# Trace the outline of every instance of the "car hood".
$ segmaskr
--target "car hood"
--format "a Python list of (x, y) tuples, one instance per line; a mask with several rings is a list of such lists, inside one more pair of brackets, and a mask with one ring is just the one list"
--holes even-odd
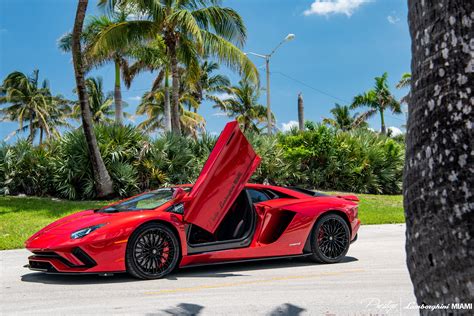
[(81, 211), (62, 218), (48, 225), (30, 237), (25, 243), (25, 247), (29, 249), (32, 248), (44, 248), (51, 247), (54, 245), (78, 241), (83, 239), (74, 240), (70, 238), (71, 234), (81, 229), (100, 224), (109, 224), (129, 216), (137, 211), (129, 212), (110, 213), (102, 212), (96, 212), (93, 210), (84, 210), (86, 211)]
[(69, 235), (73, 232), (91, 226), (107, 222), (113, 218), (114, 213), (104, 213), (94, 212), (94, 210), (85, 210), (62, 218), (48, 225), (33, 235), (26, 241), (26, 245), (37, 239), (42, 236), (46, 235), (50, 235), (54, 237), (57, 237), (61, 235)]

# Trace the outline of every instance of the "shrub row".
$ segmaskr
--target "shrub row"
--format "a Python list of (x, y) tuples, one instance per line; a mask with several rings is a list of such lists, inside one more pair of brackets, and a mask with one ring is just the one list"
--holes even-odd
[[(366, 130), (342, 132), (320, 125), (310, 125), (306, 132), (293, 131), (272, 136), (249, 134), (248, 138), (263, 161), (251, 180), (259, 183), (265, 181), (279, 185), (296, 185), (313, 188), (368, 193), (395, 194), (400, 192), (404, 152), (403, 144), (390, 138), (381, 136)], [(102, 156), (114, 182), (114, 190), (117, 196), (124, 197), (149, 189), (172, 184), (189, 183), (195, 181), (217, 138), (205, 134), (198, 139), (179, 137), (168, 134), (152, 139), (134, 126), (98, 125), (95, 129)], [(0, 193), (7, 194), (47, 195), (70, 199), (91, 199), (95, 197), (94, 183), (85, 138), (81, 129), (68, 132), (58, 140), (51, 140), (40, 146), (34, 146), (23, 140), (11, 145), (4, 144), (0, 146)]]

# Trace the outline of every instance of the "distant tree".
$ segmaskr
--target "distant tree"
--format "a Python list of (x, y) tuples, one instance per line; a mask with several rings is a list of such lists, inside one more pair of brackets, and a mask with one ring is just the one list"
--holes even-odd
[[(142, 100), (137, 109), (137, 115), (145, 115), (148, 117), (137, 126), (148, 132), (152, 132), (158, 129), (163, 129), (165, 124), (164, 110), (166, 101), (166, 83), (158, 77), (154, 82), (150, 91), (144, 93)], [(186, 109), (197, 108), (199, 105), (192, 92), (187, 86), (181, 84), (179, 93), (180, 117), (180, 127), (184, 135), (191, 135), (196, 138), (199, 131), (203, 129), (205, 125), (205, 121), (203, 117), (196, 113)], [(184, 68), (180, 68), (180, 82), (185, 83), (186, 70)]]
[[(160, 112), (163, 116), (162, 119), (158, 117), (150, 119), (160, 123), (159, 127), (156, 125), (157, 128), (163, 128), (165, 132), (171, 132), (171, 113), (170, 90), (170, 62), (166, 52), (166, 47), (162, 38), (158, 37), (144, 44), (137, 45), (129, 52), (136, 60), (128, 69), (128, 75), (125, 81), (125, 85), (129, 88), (134, 77), (143, 71), (158, 72), (149, 92), (161, 89), (160, 86), (164, 83), (162, 88), (163, 92), (163, 106)], [(147, 92), (142, 99), (143, 102), (149, 93)], [(147, 102), (151, 102), (150, 96), (148, 96)]]
[(238, 85), (226, 89), (226, 91), (229, 96), (223, 99), (213, 96), (209, 97), (215, 102), (214, 108), (218, 108), (224, 112), (230, 117), (234, 117), (240, 124), (244, 132), (249, 131), (260, 132), (259, 124), (266, 121), (266, 107), (257, 102), (260, 96), (260, 89), (252, 83), (246, 80), (241, 80)]
[[(469, 43), (473, 43), (474, 33), (473, 20), (474, 2), (461, 0), (428, 1), (408, 0), (408, 20), (412, 42), (412, 75), (410, 101), (408, 105), (408, 125), (406, 139), (406, 157), (404, 175), (404, 206), (406, 218), (406, 241), (407, 263), (418, 304), (432, 305), (458, 303), (472, 303), (474, 284), (474, 248), (473, 244), (474, 226), (474, 173), (473, 138), (474, 63)], [(472, 311), (451, 309), (444, 311), (434, 311), (438, 314), (469, 315)], [(420, 310), (420, 314), (429, 315), (433, 313), (427, 310)]]
[[(214, 74), (215, 71), (219, 70), (219, 64), (212, 61), (205, 60), (200, 64), (199, 69), (198, 78), (195, 82), (191, 82), (194, 91), (192, 93), (196, 100), (199, 105), (205, 100), (211, 100), (211, 95), (224, 92), (230, 85), (230, 81), (227, 76), (220, 74)], [(195, 112), (196, 112), (197, 108), (194, 108)]]
[[(94, 16), (89, 18), (85, 26), (81, 36), (83, 47), (83, 55), (85, 70), (87, 71), (93, 68), (100, 67), (108, 63), (113, 63), (114, 67), (114, 106), (115, 122), (121, 124), (123, 116), (122, 83), (121, 78), (130, 83), (128, 58), (133, 47), (129, 46), (121, 48), (117, 48), (111, 49), (107, 47), (101, 48), (97, 50), (91, 50), (92, 47), (98, 45), (95, 40), (110, 27), (116, 23), (123, 23), (127, 20), (127, 16), (132, 13), (131, 10), (118, 9), (113, 11), (108, 15), (104, 15), (96, 17)], [(71, 52), (72, 33), (67, 33), (59, 39), (58, 44), (60, 49), (66, 52)]]
[[(396, 86), (397, 89), (402, 89), (408, 87), (410, 87), (411, 83), (411, 73), (404, 73), (399, 81)], [(400, 103), (408, 103), (409, 93), (403, 97), (402, 98), (400, 101)]]
[(386, 135), (386, 128), (384, 114), (384, 110), (390, 110), (396, 114), (401, 114), (401, 107), (399, 102), (395, 98), (392, 94), (388, 86), (387, 80), (388, 74), (384, 73), (381, 77), (375, 77), (375, 84), (374, 88), (362, 94), (355, 96), (351, 107), (353, 109), (361, 107), (368, 107), (370, 108), (365, 114), (367, 118), (371, 117), (378, 112), (380, 114), (381, 126), (381, 133)]
[[(112, 123), (114, 114), (115, 114), (113, 93), (104, 93), (103, 88), (103, 81), (102, 77), (91, 77), (86, 79), (85, 83), (89, 99), (89, 104), (91, 111), (92, 116), (94, 123)], [(81, 113), (80, 104), (77, 102), (73, 109), (73, 118), (81, 118)]]
[(87, 143), (98, 197), (103, 198), (107, 197), (113, 194), (113, 187), (112, 180), (107, 170), (100, 153), (93, 127), (93, 123), (84, 76), (85, 69), (84, 64), (84, 59), (82, 55), (81, 42), (82, 33), (84, 20), (88, 4), (88, 0), (78, 0), (78, 1), (71, 42), (71, 49), (73, 61), (76, 82), (76, 86), (81, 110), (82, 125)]
[(351, 115), (349, 106), (342, 106), (336, 103), (334, 108), (329, 111), (333, 114), (333, 118), (324, 118), (322, 123), (328, 124), (337, 128), (338, 129), (345, 131), (360, 127), (368, 127), (366, 120), (370, 112), (366, 112), (360, 116), (358, 113)]
[(298, 107), (298, 118), (299, 130), (302, 131), (304, 130), (304, 103), (301, 91), (298, 95), (298, 103), (297, 101)]
[(162, 38), (166, 47), (166, 52), (170, 62), (170, 71), (172, 79), (171, 100), (171, 117), (172, 131), (177, 134), (181, 133), (179, 93), (180, 89), (179, 72), (180, 61), (188, 68), (198, 67), (199, 58), (203, 56), (211, 56), (226, 64), (232, 68), (237, 69), (246, 77), (256, 82), (258, 81), (258, 72), (255, 66), (245, 54), (240, 50), (246, 40), (246, 30), (241, 17), (234, 9), (220, 7), (220, 1), (208, 0), (197, 1), (188, 0), (153, 1), (131, 0), (101, 0), (100, 2), (112, 9), (116, 6), (132, 6), (139, 12), (145, 15), (148, 19), (132, 19), (122, 23), (116, 23), (100, 34), (96, 40), (95, 51), (119, 49), (144, 40), (154, 40), (158, 35)]
[(17, 121), (19, 124), (19, 128), (9, 135), (9, 137), (28, 130), (28, 140), (32, 143), (39, 129), (40, 135), (40, 144), (43, 140), (43, 133), (45, 132), (47, 136), (58, 135), (58, 126), (68, 126), (66, 118), (70, 113), (70, 106), (69, 101), (60, 95), (54, 97), (51, 93), (47, 80), (40, 83), (39, 78), (39, 71), (36, 69), (30, 77), (20, 72), (12, 72), (5, 78), (0, 88), (0, 104), (6, 104), (6, 107), (0, 109), (1, 121)]

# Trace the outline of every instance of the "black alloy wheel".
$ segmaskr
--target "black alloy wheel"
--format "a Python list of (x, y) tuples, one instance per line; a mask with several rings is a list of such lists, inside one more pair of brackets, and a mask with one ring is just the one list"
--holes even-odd
[(347, 253), (350, 243), (350, 230), (348, 225), (344, 219), (340, 215), (334, 214), (329, 214), (327, 215), (323, 215), (316, 223), (313, 229), (311, 237), (311, 245), (313, 253), (312, 258), (314, 261), (324, 263), (336, 263), (341, 261)]
[(138, 228), (132, 235), (127, 246), (126, 263), (128, 272), (135, 277), (142, 279), (157, 279), (169, 274), (177, 266), (180, 253), (180, 249), (178, 240), (174, 232), (164, 225), (159, 223), (149, 223)]

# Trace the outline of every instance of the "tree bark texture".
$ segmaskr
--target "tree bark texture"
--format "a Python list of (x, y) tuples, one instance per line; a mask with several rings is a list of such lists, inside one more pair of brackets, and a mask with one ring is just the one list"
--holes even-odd
[[(411, 67), (412, 75), (406, 143), (406, 158), (404, 174), (404, 204), (406, 219), (406, 241), (407, 263), (418, 304), (430, 304), (472, 303), (474, 295), (474, 245), (473, 241), (474, 227), (474, 175), (473, 152), (474, 60), (474, 1), (454, 0), (431, 1), (425, 0), (408, 0), (408, 19), (412, 44), (412, 58)], [(421, 314), (430, 313), (424, 309)], [(455, 314), (464, 312), (453, 310)]]

